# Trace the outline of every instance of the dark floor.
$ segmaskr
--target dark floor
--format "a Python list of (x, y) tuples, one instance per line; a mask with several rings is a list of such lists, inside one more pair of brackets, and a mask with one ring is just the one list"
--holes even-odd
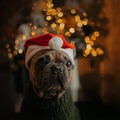
[[(80, 111), (81, 120), (120, 120), (120, 109), (119, 107), (115, 107), (108, 105), (107, 105), (100, 103), (95, 103), (85, 102), (81, 102), (76, 104)], [(5, 119), (10, 120), (22, 120), (21, 118), (21, 114), (19, 113), (14, 113), (7, 115), (3, 115)], [(2, 119), (4, 118), (0, 119), (0, 120), (4, 120)]]
[(77, 105), (80, 111), (81, 120), (120, 120), (120, 108), (116, 107), (115, 107), (101, 103), (95, 103), (83, 102), (79, 102), (81, 103), (77, 103)]

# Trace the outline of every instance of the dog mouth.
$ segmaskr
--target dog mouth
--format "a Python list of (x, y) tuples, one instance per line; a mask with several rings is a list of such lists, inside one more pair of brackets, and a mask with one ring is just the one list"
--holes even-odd
[(56, 90), (52, 89), (50, 91), (50, 87), (49, 90), (44, 91), (43, 97), (47, 99), (54, 98), (58, 98), (58, 99), (63, 95), (65, 91), (63, 90), (58, 90), (54, 89)]
[(58, 99), (61, 98), (61, 97), (64, 93), (66, 90), (67, 89), (63, 89), (59, 83), (58, 84), (54, 84), (50, 85), (49, 84), (45, 86), (43, 87), (45, 88), (36, 89), (37, 93), (37, 95), (41, 98), (47, 99), (56, 98)]

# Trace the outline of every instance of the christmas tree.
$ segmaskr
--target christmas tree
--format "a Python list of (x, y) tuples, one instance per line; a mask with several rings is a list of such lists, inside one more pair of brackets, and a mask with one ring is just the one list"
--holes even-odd
[[(91, 4), (87, 7), (86, 12), (85, 12), (81, 6), (86, 7), (87, 5), (81, 0), (82, 1), (73, 0), (69, 1), (69, 0), (64, 1), (64, 0), (59, 1), (51, 0), (39, 0), (33, 4), (31, 11), (28, 16), (24, 19), (23, 23), (19, 24), (18, 29), (18, 33), (16, 34), (16, 38), (14, 42), (14, 47), (9, 54), (9, 57), (24, 53), (24, 49), (23, 45), (26, 40), (31, 37), (48, 32), (58, 34), (63, 34), (69, 42), (75, 44), (76, 48), (76, 57), (84, 56), (85, 57), (94, 57), (105, 54), (104, 53), (104, 52), (99, 46), (95, 44), (96, 40), (100, 40), (100, 33), (105, 33), (105, 27), (101, 26), (102, 22), (99, 21), (104, 21), (106, 20), (103, 14), (104, 14), (102, 10), (103, 2), (93, 0)], [(98, 10), (94, 10), (94, 12), (92, 11), (95, 8), (99, 6), (97, 5), (100, 5)], [(92, 5), (94, 4), (94, 7), (91, 7), (90, 5)], [(9, 45), (5, 47), (9, 49)], [(90, 11), (90, 7), (93, 9), (91, 10)], [(92, 15), (93, 13), (93, 16), (89, 16)]]

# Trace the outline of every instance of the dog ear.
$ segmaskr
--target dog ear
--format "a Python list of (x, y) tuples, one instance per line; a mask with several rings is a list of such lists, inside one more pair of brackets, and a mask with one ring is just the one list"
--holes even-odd
[(31, 60), (30, 59), (27, 65), (29, 69), (30, 68), (31, 62)]

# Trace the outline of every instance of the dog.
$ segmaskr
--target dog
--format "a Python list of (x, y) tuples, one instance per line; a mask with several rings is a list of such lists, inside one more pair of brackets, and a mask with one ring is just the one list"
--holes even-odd
[(29, 119), (48, 120), (79, 120), (79, 112), (72, 100), (70, 85), (72, 76), (72, 72), (74, 68), (73, 62), (70, 57), (67, 53), (61, 50), (48, 49), (44, 49), (37, 52), (30, 59), (28, 63), (27, 61), (27, 65), (29, 72), (30, 76), (30, 80), (27, 84), (26, 87), (25, 96), (23, 100), (21, 108), (21, 112), (23, 116), (23, 119)]

